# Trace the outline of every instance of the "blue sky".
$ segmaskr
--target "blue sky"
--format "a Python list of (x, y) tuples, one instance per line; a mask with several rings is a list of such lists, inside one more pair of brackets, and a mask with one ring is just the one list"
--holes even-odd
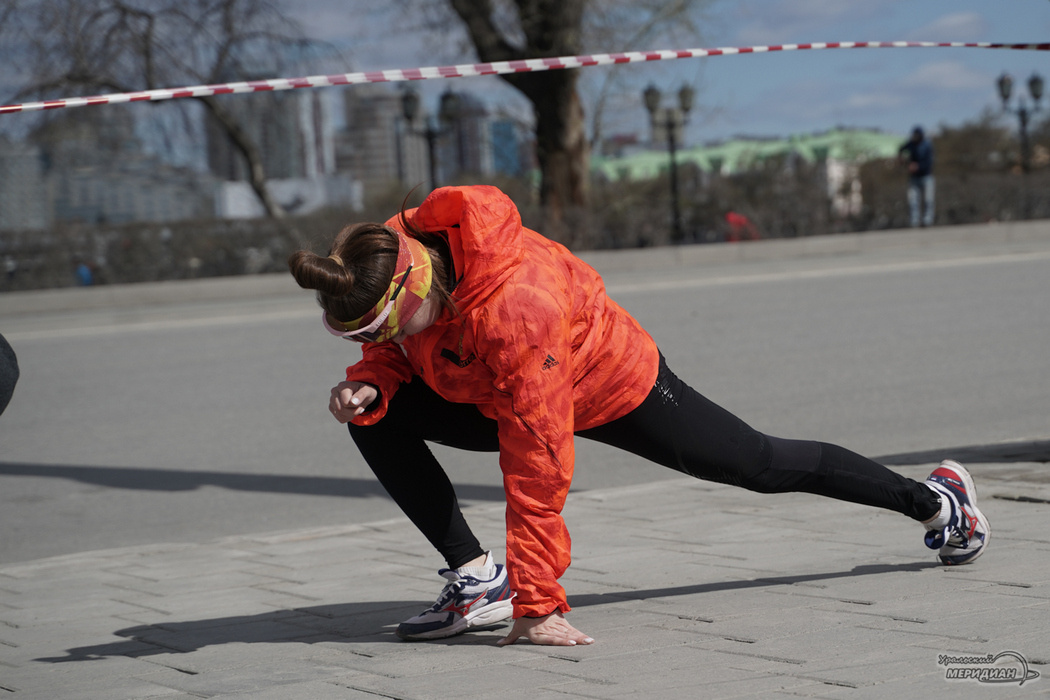
[[(612, 70), (618, 86), (601, 112), (603, 133), (647, 132), (647, 119), (639, 93), (649, 81), (671, 92), (687, 81), (697, 90), (696, 108), (691, 116), (689, 140), (693, 142), (721, 139), (736, 135), (778, 136), (819, 131), (837, 126), (870, 127), (903, 135), (916, 123), (935, 131), (942, 124), (957, 125), (999, 106), (994, 81), (1004, 70), (1011, 73), (1020, 92), (1026, 92), (1023, 83), (1034, 70), (1050, 80), (1050, 52), (951, 48), (830, 50), (689, 59), (633, 66), (584, 69), (585, 108), (591, 118), (598, 112), (596, 96)], [(664, 49), (840, 41), (982, 41), (1020, 43), (1050, 42), (1050, 0), (861, 0), (714, 0), (706, 10), (701, 37), (687, 46), (668, 44), (618, 47), (622, 50)], [(298, 16), (313, 36), (352, 46), (353, 71), (473, 62), (455, 41), (390, 33), (380, 17), (352, 30), (345, 16), (354, 3), (343, 0), (298, 0), (290, 13)], [(473, 91), (491, 104), (527, 110), (514, 92), (492, 77), (427, 82), (431, 95), (453, 83), (454, 89)]]
[[(999, 108), (994, 80), (1006, 69), (1020, 82), (1036, 70), (1050, 79), (1050, 52), (947, 48), (812, 51), (773, 55), (731, 57), (719, 64), (710, 59), (702, 77), (705, 92), (724, 111), (713, 118), (712, 129), (724, 133), (734, 128), (762, 134), (832, 127), (836, 125), (869, 126), (902, 133), (918, 122), (933, 128), (940, 124), (957, 124), (977, 116), (984, 107)], [(710, 38), (719, 44), (742, 45), (813, 41), (872, 40), (1034, 42), (1050, 41), (1050, 0), (1011, 0), (1003, 2), (964, 0), (887, 0), (859, 2), (828, 0), (746, 0), (725, 4), (724, 24)]]

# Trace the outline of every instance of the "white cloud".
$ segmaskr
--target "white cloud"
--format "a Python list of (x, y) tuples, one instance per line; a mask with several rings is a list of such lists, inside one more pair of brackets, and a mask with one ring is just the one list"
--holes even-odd
[(959, 12), (944, 15), (911, 32), (910, 37), (916, 40), (937, 41), (973, 41), (987, 39), (989, 32), (989, 25), (986, 19), (976, 12)]
[(826, 41), (849, 40), (854, 37), (838, 36), (828, 36), (829, 31), (843, 30), (843, 25), (851, 25), (878, 17), (889, 9), (896, 0), (870, 0), (865, 3), (850, 3), (839, 0), (793, 0), (789, 2), (757, 2), (740, 2), (735, 13), (739, 28), (735, 36), (741, 43), (751, 45), (763, 45), (811, 41)]
[(955, 105), (961, 110), (976, 110), (980, 99), (980, 95), (992, 91), (992, 82), (988, 76), (956, 61), (937, 61), (923, 64), (917, 67), (909, 74), (890, 84), (883, 83), (852, 93), (843, 99), (843, 108), (854, 114), (861, 115), (865, 112), (888, 113), (899, 110), (911, 110), (924, 107)]
[(940, 61), (921, 65), (913, 72), (900, 82), (907, 88), (927, 89), (942, 92), (947, 90), (966, 91), (978, 89), (986, 91), (991, 82), (986, 74), (976, 71), (958, 61)]
[(912, 102), (898, 91), (893, 90), (889, 91), (869, 91), (851, 95), (843, 102), (846, 108), (852, 110), (870, 110), (875, 109), (882, 110), (898, 108)]

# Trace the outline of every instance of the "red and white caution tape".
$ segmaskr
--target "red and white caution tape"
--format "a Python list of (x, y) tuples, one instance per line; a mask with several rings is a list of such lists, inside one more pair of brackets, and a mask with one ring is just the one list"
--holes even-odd
[(891, 42), (844, 42), (789, 44), (764, 46), (649, 51), (588, 55), (447, 66), (360, 72), (330, 75), (251, 81), (50, 100), (0, 106), (0, 114), (46, 110), (81, 106), (164, 100), (241, 93), (248, 93), (369, 83), (394, 82), (530, 72), (690, 58), (802, 50), (861, 48), (973, 48), (1050, 51), (1050, 43), (1030, 44), (895, 41)]

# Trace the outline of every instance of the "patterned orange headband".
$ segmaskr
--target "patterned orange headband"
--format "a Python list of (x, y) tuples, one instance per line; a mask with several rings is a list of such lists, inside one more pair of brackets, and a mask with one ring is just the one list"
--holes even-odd
[(370, 311), (354, 321), (330, 324), (327, 312), (322, 313), (323, 322), (327, 330), (334, 335), (360, 342), (383, 342), (397, 336), (421, 306), (430, 290), (432, 282), (432, 267), (430, 257), (425, 248), (420, 242), (396, 231), (399, 244), (395, 270), (387, 291)]

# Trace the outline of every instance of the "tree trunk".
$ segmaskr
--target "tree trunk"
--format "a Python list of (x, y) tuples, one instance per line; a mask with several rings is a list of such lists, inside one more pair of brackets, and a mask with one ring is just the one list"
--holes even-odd
[(585, 133), (583, 108), (576, 86), (578, 78), (577, 71), (562, 71), (504, 76), (533, 102), (536, 121), (536, 151), (541, 174), (540, 199), (552, 223), (562, 223), (570, 210), (585, 207), (589, 200), (589, 143)]
[[(506, 74), (501, 77), (524, 94), (533, 104), (536, 121), (536, 144), (541, 177), (540, 200), (545, 209), (549, 225), (560, 227), (571, 210), (585, 208), (589, 198), (589, 145), (586, 139), (583, 108), (577, 90), (578, 73), (574, 70), (556, 70), (533, 73)], [(580, 52), (584, 0), (515, 0), (520, 27), (525, 39), (520, 48), (507, 41), (494, 22), (491, 0), (450, 0), (451, 6), (464, 22), (481, 61), (488, 62), (574, 55)]]

